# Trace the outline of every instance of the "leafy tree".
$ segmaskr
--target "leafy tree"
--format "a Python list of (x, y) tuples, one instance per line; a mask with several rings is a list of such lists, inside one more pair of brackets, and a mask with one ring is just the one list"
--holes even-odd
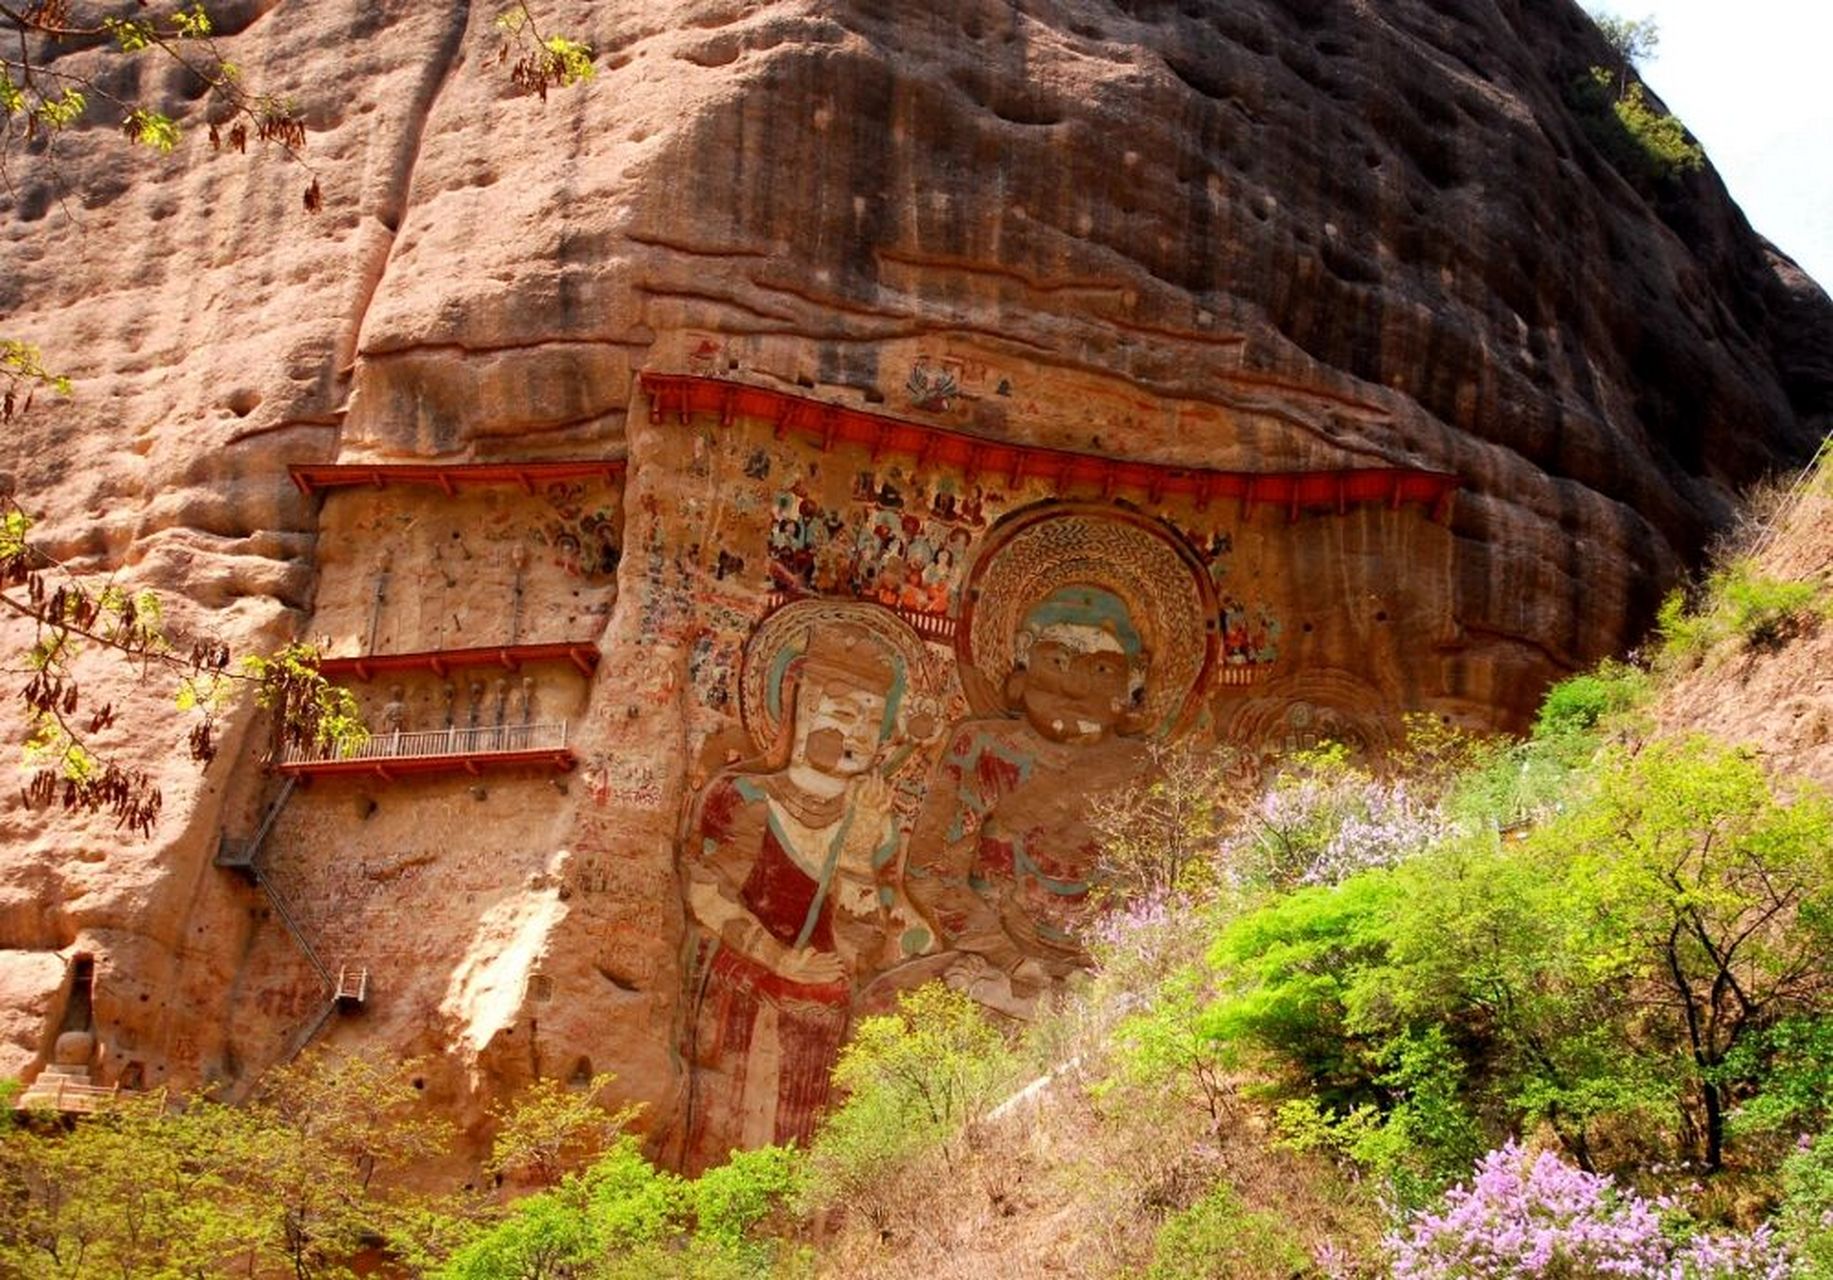
[(499, 1126), (484, 1171), (544, 1186), (554, 1186), (569, 1172), (581, 1166), (603, 1151), (642, 1109), (638, 1103), (613, 1110), (599, 1101), (615, 1078), (602, 1073), (578, 1090), (554, 1078), (536, 1080), (511, 1102), (491, 1108)]
[(1147, 1007), (1121, 1021), (1112, 1036), (1120, 1080), (1143, 1088), (1164, 1090), (1172, 1098), (1198, 1107), (1213, 1128), (1219, 1128), (1236, 1110), (1238, 1054), (1232, 1044), (1206, 1032), (1201, 1015), (1210, 998), (1211, 977), (1204, 968), (1186, 967), (1164, 979), (1149, 996)]
[(800, 1273), (803, 1255), (760, 1229), (781, 1219), (797, 1184), (795, 1154), (779, 1147), (735, 1154), (730, 1162), (691, 1181), (658, 1169), (644, 1157), (635, 1137), (623, 1134), (586, 1170), (565, 1175), (557, 1185), (515, 1202), (500, 1221), (465, 1244), (432, 1273), (442, 1280), (544, 1280), (563, 1276), (579, 1280), (648, 1280), (653, 1277), (679, 1277), (683, 1280), (719, 1280)]
[(1723, 1162), (1726, 1116), (1732, 1099), (1758, 1082), (1727, 1079), (1722, 1070), (1743, 1040), (1792, 1016), (1822, 1013), (1833, 995), (1833, 805), (1806, 787), (1784, 799), (1751, 756), (1692, 739), (1652, 744), (1633, 756), (1622, 752), (1607, 762), (1595, 800), (1548, 837), (1573, 849), (1567, 891), (1594, 890), (1576, 918), (1572, 939), (1605, 974), (1629, 979), (1632, 1005), (1648, 1018), (1663, 1042), (1675, 1043), (1689, 1064), (1700, 1156), (1709, 1170)]
[(1616, 56), (1619, 66), (1618, 96), (1626, 92), (1628, 71), (1633, 66), (1639, 66), (1654, 53), (1659, 44), (1659, 27), (1654, 17), (1631, 19), (1604, 12), (1597, 14), (1594, 19), (1600, 31)]
[(862, 1019), (840, 1056), (832, 1078), (845, 1099), (824, 1121), (811, 1146), (808, 1165), (809, 1196), (817, 1204), (842, 1206), (861, 1212), (882, 1232), (887, 1230), (897, 1200), (896, 1183), (903, 1170), (922, 1157), (936, 1156), (952, 1170), (975, 1126), (1009, 1089), (1015, 1074), (1016, 1060), (984, 1009), (966, 995), (936, 982), (902, 994), (895, 1013)]
[(1176, 894), (1203, 894), (1214, 886), (1216, 843), (1225, 824), (1237, 816), (1243, 799), (1228, 780), (1229, 756), (1223, 752), (1154, 744), (1150, 749), (1152, 767), (1143, 780), (1093, 799), (1088, 820), (1099, 846), (1098, 892), (1104, 901), (1121, 903), (1162, 898)]
[[(1497, 1138), (1525, 1121), (1548, 1124), (1582, 1166), (1592, 1165), (1597, 1122), (1617, 1118), (1654, 1141), (1664, 1114), (1681, 1122), (1668, 1134), (1711, 1170), (1722, 1165), (1730, 1106), (1760, 1093), (1779, 1070), (1770, 1031), (1826, 1013), (1833, 979), (1827, 932), (1833, 916), (1833, 809), (1815, 792), (1782, 795), (1748, 756), (1695, 740), (1606, 752), (1564, 812), (1515, 845), (1468, 835), (1395, 867), (1289, 895), (1225, 929), (1210, 959), (1230, 983), (1203, 1016), (1205, 1033), (1267, 1055), (1297, 1097), (1311, 1099), (1322, 1117), (1393, 1126), (1441, 1172), (1480, 1125)], [(1336, 1142), (1374, 1151), (1360, 1130)]]
[(169, 1108), (162, 1094), (127, 1095), (114, 1107), (65, 1131), (54, 1119), (0, 1136), (0, 1197), (10, 1210), (0, 1217), (0, 1274), (30, 1279), (106, 1274), (205, 1277), (241, 1270), (260, 1275), (283, 1269), (296, 1277), (341, 1276), (358, 1249), (410, 1227), (424, 1240), (429, 1219), (451, 1220), (462, 1207), (418, 1197), (373, 1181), (378, 1168), (409, 1166), (449, 1143), (449, 1129), (415, 1114), (417, 1096), (405, 1082), (411, 1063), (383, 1068), (366, 1060), (314, 1057), (279, 1072), (257, 1104), (237, 1109), (196, 1096)]

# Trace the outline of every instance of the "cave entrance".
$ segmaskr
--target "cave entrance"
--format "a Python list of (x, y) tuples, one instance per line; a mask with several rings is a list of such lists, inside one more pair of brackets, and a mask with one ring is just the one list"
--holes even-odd
[(70, 984), (58, 1030), (59, 1035), (70, 1032), (90, 1032), (93, 1027), (93, 1003), (95, 972), (94, 958), (87, 954), (77, 954), (72, 960)]

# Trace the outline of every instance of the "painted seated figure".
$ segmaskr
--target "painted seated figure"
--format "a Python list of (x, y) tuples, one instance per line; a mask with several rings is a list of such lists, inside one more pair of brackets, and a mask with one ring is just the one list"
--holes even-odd
[(905, 691), (904, 661), (869, 630), (844, 622), (811, 627), (805, 647), (781, 675), (782, 711), (778, 749), (761, 767), (728, 771), (711, 780), (689, 823), (682, 859), (689, 913), (699, 928), (695, 943), (685, 1044), (693, 1074), (685, 1155), (691, 1168), (719, 1162), (735, 1147), (807, 1140), (828, 1096), (828, 1077), (847, 1029), (855, 987), (886, 965), (900, 929), (893, 918), (898, 833), (889, 787), (880, 772)]
[(1085, 811), (1090, 796), (1125, 785), (1148, 764), (1143, 707), (1151, 663), (1138, 631), (1119, 596), (1094, 585), (1070, 585), (1055, 590), (1027, 610), (1013, 647), (1014, 667), (1003, 683), (1008, 716), (967, 721), (950, 734), (911, 837), (905, 890), (936, 932), (938, 944), (959, 957), (948, 977), (987, 1003), (1021, 1013), (1046, 984), (1087, 963), (1075, 933), (1097, 868), (1098, 848)]

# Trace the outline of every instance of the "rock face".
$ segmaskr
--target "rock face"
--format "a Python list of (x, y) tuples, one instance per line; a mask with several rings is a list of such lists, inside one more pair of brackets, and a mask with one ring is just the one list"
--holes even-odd
[[(364, 756), (283, 791), (250, 706), (207, 773), (174, 763), (169, 693), (94, 667), (122, 710), (115, 743), (160, 769), (167, 813), (148, 842), (7, 803), (0, 825), (0, 1071), (37, 1071), (65, 1030), (92, 1030), (95, 1081), (241, 1087), (314, 1035), (348, 1048), (428, 1057), (426, 1096), (469, 1122), (530, 1077), (616, 1071), (670, 1158), (700, 1164), (732, 1145), (804, 1134), (850, 1020), (909, 983), (940, 975), (1013, 1014), (1081, 960), (1074, 933), (1093, 864), (1084, 800), (1145, 775), (1167, 743), (1225, 743), (1243, 760), (1332, 736), (1380, 747), (1409, 710), (1485, 727), (1519, 725), (1548, 679), (1628, 643), (1752, 478), (1798, 457), (1833, 424), (1833, 305), (1747, 227), (1710, 170), (1659, 183), (1622, 177), (1570, 103), (1570, 85), (1609, 54), (1576, 5), (1275, 0), (892, 4), (683, 0), (638, 6), (540, 5), (542, 23), (595, 46), (598, 78), (540, 103), (510, 93), (486, 8), (332, 0), (225, 6), (226, 50), (253, 77), (304, 102), (324, 212), (299, 211), (303, 173), (271, 158), (134, 156), (105, 128), (66, 147), (67, 218), (44, 171), (6, 198), (5, 326), (75, 374), (81, 394), (14, 427), (7, 465), (49, 551), (166, 593), (173, 630), (216, 632), (242, 651), (308, 637), (344, 664), (376, 734)], [(583, 460), (618, 468), (384, 474), (288, 479), (287, 466)], [(181, 82), (150, 90), (199, 121)]]

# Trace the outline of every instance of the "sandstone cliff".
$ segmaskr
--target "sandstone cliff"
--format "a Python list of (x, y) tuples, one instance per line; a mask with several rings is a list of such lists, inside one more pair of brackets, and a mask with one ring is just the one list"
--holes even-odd
[[(538, 640), (591, 642), (600, 659), (585, 669), (364, 685), (375, 726), (482, 728), (565, 721), (577, 772), (318, 782), (279, 809), (263, 856), (327, 968), (367, 967), (369, 1000), (323, 1033), (345, 1046), (439, 1055), (427, 1093), (467, 1117), (527, 1076), (613, 1070), (675, 1142), (701, 1066), (746, 1116), (760, 1079), (791, 1080), (794, 1044), (737, 1073), (695, 1038), (696, 929), (712, 928), (678, 860), (720, 843), (700, 804), (714, 776), (756, 753), (775, 683), (745, 689), (745, 653), (788, 584), (820, 596), (861, 595), (857, 563), (825, 579), (806, 540), (822, 521), (887, 529), (872, 555), (930, 569), (938, 605), (882, 599), (945, 629), (876, 634), (936, 727), (901, 706), (887, 830), (910, 835), (950, 747), (938, 728), (1006, 714), (962, 630), (999, 538), (980, 527), (1057, 495), (1114, 509), (1115, 555), (1197, 560), (1195, 630), (1140, 636), (1128, 661), (1193, 649), (1188, 699), (1153, 731), (1206, 733), (1258, 751), (1332, 727), (1378, 739), (1406, 709), (1492, 726), (1518, 723), (1547, 679), (1627, 643), (1729, 510), (1734, 488), (1802, 454), (1833, 420), (1833, 304), (1749, 229), (1710, 170), (1660, 184), (1625, 180), (1572, 112), (1568, 89), (1606, 50), (1573, 3), (1277, 0), (894, 4), (719, 0), (542, 7), (544, 22), (594, 45), (598, 78), (539, 104), (510, 92), (485, 6), (258, 2), (222, 6), (234, 59), (305, 106), (323, 213), (299, 209), (300, 169), (191, 147), (166, 160), (131, 154), (105, 126), (72, 140), (59, 163), (5, 195), (4, 331), (38, 343), (78, 379), (79, 395), (16, 426), (3, 462), (58, 556), (168, 593), (174, 624), (254, 650), (303, 635), (344, 656)], [(248, 836), (277, 794), (255, 759), (250, 707), (207, 774), (174, 763), (163, 693), (121, 683), (119, 744), (161, 767), (167, 814), (148, 842), (5, 803), (0, 826), (0, 1071), (36, 1068), (63, 1022), (72, 956), (94, 956), (98, 1078), (243, 1085), (317, 1019), (328, 993), (262, 892), (212, 864), (219, 835)], [(1453, 473), (1463, 484), (1444, 526), (1384, 503), (1274, 512), (1069, 477), (1065, 456), (1155, 464), (1174, 490), (1189, 473)], [(288, 463), (624, 459), (621, 478), (552, 491), (301, 491)], [(645, 370), (782, 392), (768, 414), (652, 413)], [(886, 491), (883, 421), (924, 424), (937, 449), (1004, 447), (999, 466), (911, 447)], [(851, 444), (794, 425), (801, 402), (878, 414)], [(981, 962), (971, 920), (918, 893), (908, 908)], [(1022, 965), (991, 963), (987, 999), (1019, 1000)], [(892, 528), (914, 491), (936, 528)], [(180, 77), (146, 88), (197, 117)]]

